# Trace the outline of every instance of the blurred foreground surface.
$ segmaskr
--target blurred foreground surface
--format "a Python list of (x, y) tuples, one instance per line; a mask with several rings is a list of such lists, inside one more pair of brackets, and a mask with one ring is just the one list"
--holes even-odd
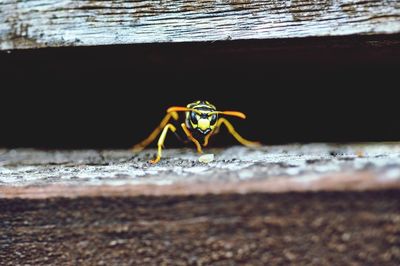
[(148, 163), (156, 151), (148, 150), (134, 155), (128, 151), (64, 151), (0, 150), (0, 261), (2, 265), (30, 264), (37, 265), (71, 264), (88, 265), (241, 265), (292, 264), (323, 265), (400, 265), (400, 143), (375, 143), (371, 144), (335, 145), (318, 144), (274, 146), (253, 150), (241, 147), (204, 151), (215, 154), (215, 160), (208, 164), (198, 162), (199, 156), (192, 150), (166, 150), (163, 158), (157, 166)]

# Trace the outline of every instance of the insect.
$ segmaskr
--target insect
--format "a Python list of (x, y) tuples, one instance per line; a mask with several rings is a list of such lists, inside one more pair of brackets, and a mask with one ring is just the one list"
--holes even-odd
[(217, 111), (216, 107), (207, 101), (197, 101), (189, 104), (185, 107), (174, 106), (167, 109), (167, 114), (162, 120), (159, 126), (144, 140), (133, 147), (133, 151), (137, 152), (142, 150), (158, 137), (158, 135), (161, 134), (158, 140), (158, 150), (156, 158), (150, 161), (152, 163), (156, 163), (160, 161), (162, 154), (162, 150), (168, 131), (173, 131), (179, 139), (180, 137), (176, 134), (177, 128), (170, 122), (171, 118), (177, 121), (179, 118), (178, 112), (185, 112), (185, 121), (180, 125), (188, 140), (192, 141), (195, 145), (198, 153), (202, 153), (202, 146), (207, 147), (210, 137), (218, 133), (222, 125), (226, 126), (230, 134), (240, 143), (246, 146), (253, 147), (261, 146), (259, 142), (250, 141), (245, 139), (237, 133), (232, 124), (225, 118), (220, 116), (222, 115), (238, 117), (243, 119), (247, 118), (244, 113), (236, 111)]

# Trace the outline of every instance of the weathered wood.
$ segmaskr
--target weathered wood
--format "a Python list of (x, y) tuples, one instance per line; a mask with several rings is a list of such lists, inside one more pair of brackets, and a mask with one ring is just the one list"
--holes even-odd
[(368, 143), (369, 144), (333, 145), (321, 144), (270, 146), (254, 150), (242, 147), (204, 150), (215, 154), (215, 160), (208, 164), (198, 162), (198, 155), (187, 149), (166, 149), (162, 161), (153, 166), (147, 161), (154, 156), (155, 150), (146, 150), (138, 155), (127, 151), (72, 151), (0, 150), (0, 261), (2, 265), (231, 265), (333, 265), (397, 265), (400, 260), (399, 238), (400, 226), (400, 143)]
[(400, 257), (399, 239), (400, 227), (400, 198), (397, 191), (318, 193), (260, 194), (250, 194), (154, 197), (102, 197), (70, 199), (56, 198), (41, 200), (0, 199), (0, 265), (278, 265), (399, 265)]
[(242, 147), (235, 147), (223, 150), (215, 149), (205, 151), (215, 154), (215, 160), (209, 164), (199, 163), (197, 154), (190, 150), (165, 150), (163, 159), (155, 166), (147, 162), (155, 155), (155, 150), (148, 150), (136, 155), (128, 151), (59, 151), (49, 152), (29, 150), (16, 150), (4, 151), (0, 156), (0, 198), (5, 197), (45, 198), (61, 196), (103, 196), (176, 195), (265, 192), (361, 190), (400, 188), (400, 146), (397, 142), (389, 144), (333, 145), (314, 144), (304, 145), (271, 146), (255, 150)]
[(244, 1), (230, 0), (174, 1), (169, 0), (157, 1), (142, 0), (134, 1), (112, 1), (34, 0), (30, 1), (4, 0), (0, 2), (0, 50), (10, 49), (67, 46), (125, 44), (171, 42), (184, 42), (251, 39), (292, 38), (300, 37), (365, 34), (400, 33), (400, 0), (376, 1), (350, 1), (340, 0), (336, 1), (326, 0), (315, 1), (303, 0), (281, 1), (276, 0), (262, 1), (242, 0)]

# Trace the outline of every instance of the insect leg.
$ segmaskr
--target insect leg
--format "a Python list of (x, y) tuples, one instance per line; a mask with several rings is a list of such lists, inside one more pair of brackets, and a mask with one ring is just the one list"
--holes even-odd
[(205, 136), (203, 146), (206, 147), (208, 145), (209, 139), (213, 134), (214, 133), (209, 133), (209, 134)]
[(141, 151), (153, 141), (155, 140), (155, 139), (161, 131), (167, 124), (171, 118), (171, 116), (174, 120), (178, 120), (178, 113), (173, 111), (168, 113), (167, 114), (162, 120), (158, 127), (155, 129), (153, 131), (146, 139), (139, 143), (134, 146), (133, 145), (132, 151), (136, 152), (140, 152)]
[(196, 145), (197, 151), (198, 153), (202, 153), (202, 149), (200, 144), (192, 135), (186, 126), (185, 123), (182, 123), (181, 126), (188, 138)]
[(171, 124), (167, 124), (164, 128), (162, 132), (158, 141), (158, 150), (157, 157), (153, 160), (149, 161), (154, 164), (158, 162), (161, 158), (162, 153), (162, 149), (164, 144), (167, 133), (169, 129), (173, 132), (177, 131), (175, 126)]
[(215, 132), (218, 133), (219, 131), (220, 126), (223, 124), (225, 125), (229, 132), (237, 141), (243, 145), (250, 147), (258, 147), (262, 145), (259, 142), (251, 141), (248, 140), (243, 138), (234, 128), (232, 124), (226, 119), (224, 118), (220, 118), (217, 123)]

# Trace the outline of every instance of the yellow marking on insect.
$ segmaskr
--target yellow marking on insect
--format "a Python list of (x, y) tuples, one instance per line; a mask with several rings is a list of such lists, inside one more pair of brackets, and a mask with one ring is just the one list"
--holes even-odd
[(203, 145), (204, 147), (208, 146), (209, 138), (212, 136), (212, 132), (207, 135), (205, 137)]
[(238, 118), (246, 119), (246, 115), (244, 113), (236, 111), (213, 111), (209, 113), (212, 114), (222, 114), (231, 116), (240, 117)]
[(205, 130), (209, 128), (210, 126), (210, 120), (206, 119), (199, 119), (198, 122), (198, 128), (199, 128), (204, 131)]
[(182, 123), (181, 126), (187, 136), (196, 146), (198, 153), (202, 153), (202, 149), (200, 144), (192, 135), (184, 123)]
[[(156, 129), (144, 140), (133, 147), (134, 151), (139, 151), (143, 149), (147, 146), (160, 134), (158, 143), (157, 157), (150, 162), (156, 163), (161, 159), (162, 151), (166, 136), (169, 130), (176, 133), (176, 127), (172, 124), (168, 122), (172, 119), (178, 120), (178, 112), (185, 112), (185, 123), (181, 123), (181, 127), (188, 139), (195, 144), (198, 152), (202, 154), (202, 146), (207, 146), (210, 137), (219, 133), (221, 125), (225, 125), (231, 135), (240, 143), (246, 146), (252, 147), (256, 147), (260, 146), (260, 143), (245, 139), (236, 131), (231, 123), (225, 118), (218, 116), (223, 115), (232, 116), (244, 119), (247, 117), (244, 113), (237, 111), (217, 111), (215, 106), (206, 101), (197, 101), (189, 104), (185, 107), (181, 106), (173, 106), (167, 109), (167, 114)], [(201, 145), (197, 138), (204, 138), (203, 144)]]
[(160, 124), (146, 139), (139, 143), (135, 145), (132, 149), (132, 151), (136, 152), (140, 152), (154, 140), (169, 121), (172, 117), (174, 120), (178, 120), (179, 117), (177, 112), (173, 111), (169, 113), (162, 119), (162, 120)]
[(217, 127), (219, 127), (223, 124), (226, 126), (230, 134), (233, 135), (236, 140), (240, 143), (245, 146), (252, 147), (258, 147), (262, 145), (258, 142), (250, 141), (246, 139), (245, 139), (238, 134), (231, 123), (226, 119), (224, 118), (220, 118), (217, 123)]
[(153, 160), (149, 161), (154, 164), (158, 162), (161, 158), (162, 152), (162, 148), (164, 144), (167, 133), (169, 129), (173, 132), (177, 131), (175, 126), (171, 124), (167, 124), (164, 128), (162, 133), (161, 133), (160, 137), (158, 141), (158, 150), (157, 157)]

